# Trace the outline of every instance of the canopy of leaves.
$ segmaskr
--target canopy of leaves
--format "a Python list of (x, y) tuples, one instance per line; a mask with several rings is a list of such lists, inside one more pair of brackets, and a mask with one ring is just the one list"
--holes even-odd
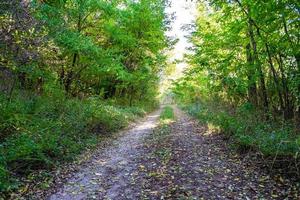
[(236, 1), (211, 1), (210, 4), (204, 3), (199, 3), (198, 10), (199, 15), (196, 21), (196, 28), (190, 39), (194, 46), (193, 49), (194, 53), (186, 58), (192, 67), (186, 72), (186, 76), (180, 80), (176, 87), (175, 92), (180, 93), (182, 98), (193, 96), (202, 96), (202, 98), (209, 96), (216, 96), (220, 97), (225, 101), (233, 105), (240, 105), (244, 103), (249, 102), (259, 109), (278, 115), (282, 115), (286, 119), (290, 119), (299, 114), (300, 99), (299, 96), (300, 92), (299, 43), (299, 10), (296, 2), (290, 1)]

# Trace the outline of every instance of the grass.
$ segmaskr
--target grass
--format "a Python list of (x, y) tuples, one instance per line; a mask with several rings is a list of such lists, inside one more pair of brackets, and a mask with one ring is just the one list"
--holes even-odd
[(166, 140), (169, 135), (170, 135), (171, 131), (170, 123), (174, 122), (175, 117), (174, 112), (172, 107), (168, 106), (166, 106), (166, 108), (165, 106), (160, 114), (160, 123), (158, 127), (157, 127), (152, 135), (152, 142), (153, 140), (155, 144), (158, 144), (154, 152), (154, 156), (160, 159), (162, 163), (167, 164), (171, 158), (172, 154), (171, 148), (166, 145), (162, 145)]
[(139, 107), (127, 107), (109, 104), (96, 97), (92, 97), (82, 100), (66, 97), (57, 91), (46, 96), (22, 95), (15, 95), (11, 101), (7, 101), (6, 97), (0, 95), (0, 198), (2, 193), (4, 195), (17, 190), (23, 185), (25, 180), (29, 178), (38, 171), (48, 171), (65, 162), (73, 161), (83, 150), (94, 148), (103, 136), (127, 126), (133, 120), (145, 114), (144, 109)]
[(165, 107), (164, 107), (160, 115), (160, 120), (161, 122), (165, 122), (166, 123), (171, 121), (175, 119), (175, 117), (174, 112), (172, 107), (168, 106), (167, 106)]
[(193, 104), (184, 106), (184, 109), (190, 114), (196, 117), (202, 122), (207, 124), (215, 129), (226, 134), (234, 139), (236, 146), (240, 149), (253, 149), (259, 151), (264, 155), (274, 157), (274, 158), (282, 156), (297, 159), (300, 151), (300, 137), (293, 125), (286, 122), (275, 119), (267, 121), (263, 120), (261, 113), (255, 110), (248, 104), (244, 104), (235, 110), (231, 110), (218, 103), (204, 103), (200, 104)]

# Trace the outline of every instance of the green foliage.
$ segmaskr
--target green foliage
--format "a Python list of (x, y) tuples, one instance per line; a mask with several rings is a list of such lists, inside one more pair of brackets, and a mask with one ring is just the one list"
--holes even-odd
[(54, 43), (53, 49), (58, 48), (59, 52), (54, 59), (58, 65), (53, 69), (53, 73), (57, 74), (66, 91), (76, 95), (83, 92), (87, 95), (99, 95), (101, 92), (104, 98), (122, 98), (124, 103), (131, 105), (140, 101), (154, 101), (157, 94), (158, 72), (162, 70), (166, 59), (162, 56), (162, 52), (168, 45), (168, 41), (164, 34), (166, 27), (164, 8), (164, 1), (159, 0), (127, 1), (117, 1), (73, 0), (71, 1), (61, 2), (57, 4), (45, 2), (43, 3), (35, 2), (33, 9), (37, 19), (44, 22), (49, 36)]
[(198, 118), (203, 124), (211, 124), (220, 131), (235, 139), (235, 144), (242, 149), (247, 149), (251, 148), (259, 151), (267, 156), (288, 156), (293, 157), (300, 153), (299, 137), (295, 132), (292, 125), (284, 122), (276, 120), (268, 122), (264, 121), (261, 117), (261, 113), (254, 110), (246, 104), (241, 106), (237, 109), (236, 113), (232, 113), (232, 111), (220, 103), (213, 102), (215, 103), (203, 103), (199, 105), (193, 104), (184, 106), (188, 113)]
[(164, 107), (160, 115), (160, 119), (163, 121), (169, 120), (173, 120), (175, 118), (173, 108), (169, 106), (165, 106), (167, 107)]
[(1, 96), (0, 135), (2, 141), (0, 147), (1, 156), (0, 159), (0, 173), (1, 191), (10, 190), (12, 186), (18, 184), (17, 177), (27, 175), (35, 170), (42, 169), (50, 169), (59, 163), (72, 160), (84, 149), (94, 147), (101, 137), (111, 132), (124, 127), (138, 116), (142, 116), (146, 113), (141, 108), (135, 107), (125, 107), (108, 105), (98, 98), (90, 98), (82, 100), (74, 99), (69, 99), (63, 96), (59, 98), (55, 95), (54, 97), (50, 96), (41, 96), (29, 97), (19, 96), (15, 98), (10, 102)]
[(0, 79), (0, 192), (13, 190), (19, 186), (20, 179), (37, 170), (44, 169), (51, 169), (59, 163), (71, 160), (83, 150), (95, 146), (102, 136), (124, 127), (138, 116), (142, 116), (158, 106), (157, 94), (158, 96), (159, 73), (164, 69), (166, 58), (163, 51), (170, 45), (165, 33), (168, 22), (164, 10), (167, 3), (163, 0), (120, 1), (116, 0), (109, 1), (103, 0), (74, 0), (62, 1), (58, 0), (42, 1), (36, 0), (25, 2), (18, 0), (4, 2), (5, 6), (0, 8)]
[(190, 67), (184, 72), (184, 76), (173, 84), (173, 92), (178, 102), (186, 106), (187, 110), (210, 127), (222, 132), (233, 138), (238, 147), (245, 149), (251, 148), (259, 151), (264, 155), (270, 156), (275, 160), (278, 155), (290, 159), (299, 155), (299, 122), (300, 118), (299, 99), (300, 89), (299, 74), (299, 34), (297, 28), (299, 13), (296, 9), (296, 1), (242, 1), (238, 0), (232, 1), (216, 1), (198, 4), (198, 17), (195, 23), (195, 29), (190, 39), (193, 45), (193, 53), (186, 57)]
[(295, 2), (281, 2), (271, 1), (263, 2), (241, 1), (238, 0), (234, 1), (211, 1), (211, 4), (199, 3), (198, 10), (199, 15), (195, 23), (195, 30), (190, 39), (194, 46), (194, 53), (187, 57), (192, 68), (186, 71), (186, 75), (178, 84), (178, 92), (185, 90), (192, 95), (185, 95), (194, 98), (211, 98), (218, 97), (230, 104), (240, 105), (249, 102), (258, 109), (262, 109), (266, 112), (270, 111), (273, 116), (281, 115), (288, 120), (299, 114), (299, 95), (300, 91), (299, 72), (300, 59), (299, 54), (299, 36), (296, 32), (296, 28), (295, 24), (299, 15), (296, 10), (291, 9), (295, 4)]

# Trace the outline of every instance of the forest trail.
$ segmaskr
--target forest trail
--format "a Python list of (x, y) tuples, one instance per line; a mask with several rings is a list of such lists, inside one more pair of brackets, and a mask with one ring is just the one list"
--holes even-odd
[(143, 156), (143, 152), (139, 150), (139, 149), (142, 144), (142, 139), (149, 135), (154, 128), (158, 125), (158, 121), (160, 110), (158, 110), (148, 116), (131, 129), (126, 131), (122, 136), (115, 141), (113, 145), (105, 150), (94, 155), (91, 160), (84, 164), (65, 184), (65, 185), (47, 199), (54, 200), (60, 200), (65, 199), (65, 200), (88, 199), (116, 199), (123, 194), (134, 195), (132, 190), (138, 188), (130, 183), (131, 174), (134, 173), (137, 167), (136, 159)]
[(150, 115), (115, 141), (114, 145), (94, 155), (92, 159), (81, 167), (61, 188), (47, 198), (51, 200), (102, 199), (225, 199), (257, 199), (261, 198), (268, 199), (295, 199), (298, 189), (285, 180), (281, 182), (275, 180), (257, 168), (249, 165), (228, 149), (222, 136), (211, 134), (207, 128), (188, 116), (174, 106), (176, 121), (170, 124), (167, 130), (163, 131), (159, 128), (159, 116), (160, 110)]

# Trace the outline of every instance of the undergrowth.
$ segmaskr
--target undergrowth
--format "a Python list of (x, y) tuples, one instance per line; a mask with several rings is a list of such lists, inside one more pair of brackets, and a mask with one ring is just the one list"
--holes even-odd
[(167, 107), (164, 107), (162, 113), (161, 111), (160, 118), (161, 122), (163, 121), (174, 120), (175, 117), (174, 114), (173, 108), (169, 106), (165, 106)]
[(157, 145), (154, 152), (154, 156), (160, 159), (162, 163), (166, 164), (167, 163), (168, 163), (171, 158), (172, 154), (171, 148), (167, 146), (169, 145), (160, 145), (163, 144), (166, 140), (166, 138), (170, 135), (171, 131), (170, 123), (174, 122), (175, 117), (174, 112), (172, 107), (168, 106), (165, 106), (160, 114), (160, 118), (159, 125), (154, 131), (151, 137), (154, 144), (158, 144)]
[(0, 96), (0, 197), (12, 191), (16, 190), (22, 186), (24, 177), (30, 177), (32, 173), (41, 170), (49, 170), (62, 163), (71, 161), (84, 150), (92, 148), (100, 141), (103, 136), (127, 126), (129, 122), (140, 116), (144, 115), (146, 110), (151, 110), (151, 108), (133, 107), (128, 107), (113, 105), (102, 100), (96, 97), (92, 97), (82, 100), (67, 97), (62, 94), (55, 93), (45, 96), (23, 95), (19, 92), (13, 99), (9, 100), (4, 96)]
[(226, 108), (225, 106), (217, 103), (203, 103), (199, 104), (192, 104), (183, 106), (184, 109), (190, 114), (194, 116), (204, 123), (216, 130), (221, 132), (234, 139), (233, 141), (240, 150), (245, 150), (250, 149), (258, 151), (263, 155), (267, 157), (271, 157), (275, 161), (281, 157), (288, 158), (293, 162), (299, 162), (300, 142), (300, 136), (293, 124), (285, 122), (279, 119), (264, 120), (261, 113), (253, 109), (253, 107), (249, 104), (245, 104), (235, 109)]
[(159, 124), (157, 128), (156, 128), (151, 136), (152, 140), (157, 141), (155, 142), (160, 143), (165, 140), (165, 136), (166, 138), (170, 133), (170, 123), (172, 123), (173, 122), (175, 118), (173, 108), (169, 106), (165, 106), (160, 114)]

